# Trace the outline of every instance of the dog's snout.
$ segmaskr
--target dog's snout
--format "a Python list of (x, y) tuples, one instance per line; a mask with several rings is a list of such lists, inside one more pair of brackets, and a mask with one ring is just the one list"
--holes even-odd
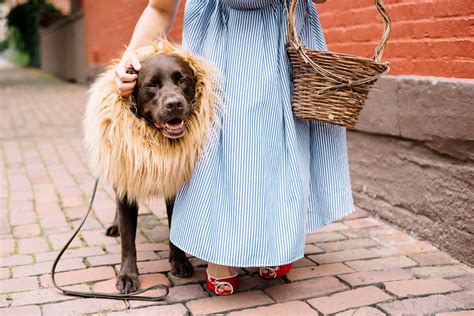
[(178, 98), (170, 98), (166, 100), (164, 106), (169, 110), (182, 109), (183, 107), (183, 101)]

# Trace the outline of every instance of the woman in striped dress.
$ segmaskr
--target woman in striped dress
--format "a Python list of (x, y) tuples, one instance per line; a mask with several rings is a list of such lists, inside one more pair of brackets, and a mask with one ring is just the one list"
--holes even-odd
[[(303, 257), (305, 233), (323, 226), (350, 213), (354, 210), (349, 175), (345, 128), (318, 122), (311, 122), (294, 118), (291, 108), (290, 66), (285, 49), (287, 29), (287, 0), (187, 0), (184, 19), (183, 46), (217, 66), (223, 76), (221, 85), (225, 93), (226, 114), (220, 127), (216, 129), (216, 140), (209, 143), (205, 156), (197, 164), (191, 180), (183, 187), (176, 198), (169, 240), (188, 253), (208, 262), (208, 287), (219, 295), (231, 294), (236, 286), (235, 267), (261, 267), (260, 272), (263, 277), (276, 277), (285, 274), (293, 262)], [(134, 49), (151, 41), (156, 35), (165, 33), (174, 19), (179, 0), (151, 0), (137, 24), (126, 54), (117, 68), (117, 84), (123, 95), (129, 95), (133, 90), (135, 77), (125, 74), (125, 69), (131, 65), (140, 68)], [(307, 47), (322, 50), (326, 49), (322, 31), (314, 4), (311, 0), (298, 0), (296, 19), (298, 34)]]

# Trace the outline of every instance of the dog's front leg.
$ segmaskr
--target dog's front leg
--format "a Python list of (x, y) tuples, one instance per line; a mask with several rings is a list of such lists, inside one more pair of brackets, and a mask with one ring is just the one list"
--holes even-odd
[(135, 242), (137, 226), (138, 204), (129, 202), (126, 197), (120, 198), (116, 196), (118, 219), (118, 224), (121, 241), (121, 268), (117, 279), (116, 288), (122, 293), (128, 293), (135, 292), (139, 287), (137, 262), (136, 261), (136, 249)]
[[(176, 246), (170, 241), (169, 245), (170, 253), (169, 260), (171, 264), (171, 273), (176, 276), (181, 277), (191, 277), (193, 274), (193, 267), (187, 258), (183, 250), (182, 250)], [(174, 198), (170, 199), (166, 199), (166, 205), (168, 220), (169, 227), (171, 230), (171, 224), (174, 205)]]

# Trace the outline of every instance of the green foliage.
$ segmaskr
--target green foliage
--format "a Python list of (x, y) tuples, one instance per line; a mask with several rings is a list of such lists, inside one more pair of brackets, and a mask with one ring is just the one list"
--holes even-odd
[(6, 39), (1, 41), (0, 42), (0, 53), (7, 49), (9, 47), (9, 43), (8, 39)]
[(39, 66), (39, 52), (38, 15), (37, 4), (33, 1), (29, 1), (26, 3), (17, 5), (11, 9), (7, 16), (7, 24), (10, 29), (11, 38), (13, 42), (13, 48), (16, 54), (25, 53), (29, 55), (29, 66)]
[(30, 57), (28, 54), (28, 53), (22, 51), (14, 50), (10, 58), (11, 58), (11, 62), (15, 63), (14, 64), (26, 67), (31, 65), (30, 61)]
[[(40, 63), (39, 48), (39, 27), (41, 26), (46, 27), (50, 25), (60, 18), (61, 18), (61, 13), (51, 4), (45, 2), (45, 0), (29, 0), (28, 2), (17, 5), (11, 9), (6, 18), (7, 20), (7, 25), (10, 31), (11, 43), (17, 55), (20, 56), (28, 54), (27, 65), (30, 66), (38, 67)], [(20, 59), (24, 62), (26, 58), (22, 57)]]
[(26, 49), (19, 30), (15, 27), (10, 27), (9, 30), (8, 46), (12, 49), (11, 61), (16, 64), (22, 66), (31, 66), (30, 57)]

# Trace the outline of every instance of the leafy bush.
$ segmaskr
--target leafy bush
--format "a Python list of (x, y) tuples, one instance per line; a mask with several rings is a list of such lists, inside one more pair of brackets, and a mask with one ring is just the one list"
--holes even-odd
[(9, 43), (8, 39), (4, 39), (6, 40), (1, 40), (0, 43), (0, 53), (7, 49), (9, 47)]
[(15, 27), (10, 27), (9, 30), (9, 38), (7, 39), (9, 47), (12, 48), (11, 61), (16, 64), (22, 66), (31, 66), (31, 60), (30, 56), (26, 50), (22, 39), (19, 30)]
[(40, 63), (39, 50), (39, 26), (47, 27), (62, 17), (61, 13), (51, 4), (45, 2), (45, 0), (29, 0), (28, 2), (17, 5), (11, 9), (7, 16), (7, 25), (9, 28), (10, 37), (13, 47), (17, 54), (27, 54), (28, 58), (27, 65), (38, 67)]

